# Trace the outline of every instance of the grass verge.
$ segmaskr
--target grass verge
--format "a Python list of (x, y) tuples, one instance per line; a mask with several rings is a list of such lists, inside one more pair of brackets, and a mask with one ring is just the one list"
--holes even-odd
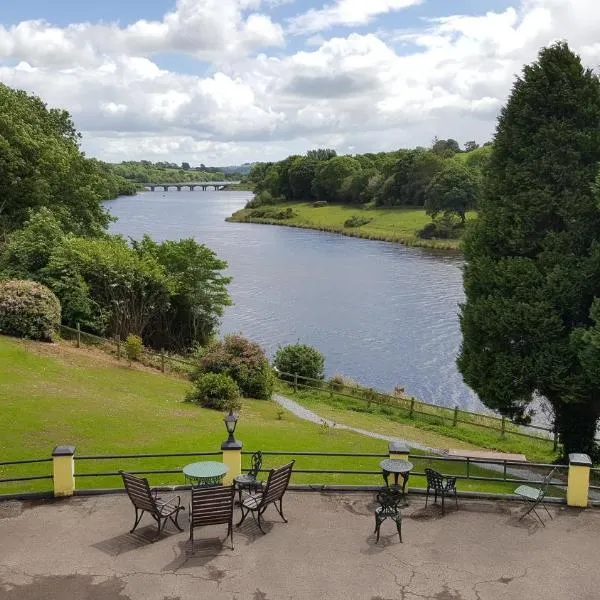
[[(320, 230), (355, 237), (401, 243), (406, 245), (445, 250), (458, 251), (460, 244), (459, 239), (437, 240), (426, 240), (418, 237), (418, 231), (432, 221), (423, 209), (409, 208), (364, 208), (353, 206), (333, 204), (321, 207), (313, 207), (311, 202), (289, 202), (273, 205), (274, 210), (292, 208), (295, 214), (292, 218), (281, 220), (249, 217), (251, 210), (245, 209), (236, 212), (227, 220), (237, 222), (247, 222), (279, 225)], [(359, 227), (344, 227), (344, 222), (356, 214), (372, 220), (368, 223)]]
[[(219, 451), (221, 443), (226, 436), (221, 413), (182, 402), (188, 383), (180, 377), (164, 375), (143, 367), (130, 367), (95, 348), (74, 348), (70, 343), (48, 344), (22, 341), (0, 336), (0, 405), (4, 422), (0, 435), (0, 461), (50, 457), (53, 446), (67, 444), (76, 446), (76, 456)], [(387, 443), (350, 432), (321, 427), (281, 412), (275, 403), (246, 399), (244, 403), (236, 435), (243, 441), (245, 450), (301, 452), (387, 453)], [(340, 474), (294, 474), (294, 483), (327, 483), (377, 485), (383, 483), (379, 474), (379, 457), (299, 457), (296, 462), (296, 469), (361, 470), (376, 472), (372, 475)], [(180, 469), (194, 458), (167, 457), (142, 459), (114, 459), (98, 461), (76, 460), (76, 473), (108, 472), (120, 469), (132, 470)], [(0, 478), (20, 477), (51, 473), (51, 463), (0, 467)], [(516, 486), (499, 482), (461, 481), (458, 489), (510, 493)], [(50, 490), (51, 480), (0, 484), (0, 494), (21, 491)], [(121, 487), (120, 478), (113, 476), (77, 478), (77, 488)], [(448, 473), (464, 474), (464, 464), (439, 463), (434, 459), (416, 460), (415, 469), (419, 471), (428, 465)], [(152, 484), (183, 484), (183, 476), (178, 474), (155, 474), (149, 478)], [(289, 457), (269, 456), (264, 463), (266, 468), (284, 463)], [(422, 477), (412, 476), (409, 486), (422, 487), (425, 483)], [(483, 469), (474, 469), (471, 474), (491, 474)]]

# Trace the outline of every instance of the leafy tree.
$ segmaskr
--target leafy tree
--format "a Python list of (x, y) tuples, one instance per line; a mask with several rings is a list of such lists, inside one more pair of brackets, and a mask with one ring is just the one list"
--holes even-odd
[(318, 350), (310, 346), (303, 344), (291, 344), (278, 349), (273, 362), (275, 367), (281, 372), (283, 377), (289, 380), (293, 379), (292, 375), (296, 374), (302, 377), (318, 380), (324, 379), (324, 366), (325, 358)]
[(337, 152), (333, 149), (316, 149), (307, 151), (307, 157), (318, 161), (324, 161), (328, 160), (337, 156)]
[(286, 200), (291, 200), (294, 198), (290, 182), (290, 171), (295, 161), (300, 157), (296, 155), (291, 155), (278, 163), (278, 173), (279, 177), (278, 186), (278, 193), (277, 195), (282, 197)]
[(318, 200), (333, 201), (342, 201), (341, 190), (343, 180), (361, 170), (360, 162), (349, 156), (342, 156), (332, 158), (326, 161), (322, 161), (318, 164), (313, 184), (313, 190)]
[(340, 191), (340, 197), (344, 203), (358, 204), (367, 202), (371, 199), (369, 187), (369, 183), (373, 177), (378, 176), (378, 171), (373, 168), (357, 171), (343, 180)]
[(591, 70), (584, 69), (578, 56), (572, 53), (565, 42), (541, 50), (537, 62), (525, 67), (501, 113), (479, 204), (479, 217), (467, 235), (464, 246), (467, 263), (464, 274), (466, 302), (461, 309), (462, 347), (457, 363), (464, 378), (487, 406), (517, 419), (525, 414), (533, 398), (540, 395), (551, 405), (566, 453), (577, 451), (594, 453), (594, 436), (600, 412), (600, 392), (597, 366), (598, 304), (594, 300), (600, 289), (600, 200), (593, 187), (600, 159), (600, 80)]
[(182, 162), (181, 167), (184, 170), (189, 170), (191, 168), (189, 163), (187, 162)]
[(478, 180), (472, 171), (457, 163), (450, 163), (441, 171), (434, 176), (425, 191), (425, 211), (435, 219), (440, 212), (447, 217), (456, 214), (460, 219), (464, 225), (466, 211), (475, 207), (478, 193)]
[(432, 152), (439, 155), (443, 157), (449, 157), (455, 154), (460, 152), (460, 147), (457, 141), (453, 139), (448, 139), (446, 140), (435, 137), (432, 146)]
[(479, 148), (479, 144), (477, 144), (477, 142), (473, 140), (474, 141), (467, 141), (464, 146), (465, 153), (466, 152), (471, 152), (476, 149)]
[(312, 187), (318, 161), (315, 159), (307, 157), (298, 157), (293, 162), (289, 170), (289, 182), (293, 199), (302, 200), (309, 200), (314, 198)]

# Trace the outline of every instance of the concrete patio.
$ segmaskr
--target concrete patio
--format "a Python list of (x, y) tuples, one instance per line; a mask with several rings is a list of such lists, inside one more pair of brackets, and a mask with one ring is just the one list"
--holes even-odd
[(235, 551), (222, 544), (227, 526), (196, 529), (193, 550), (188, 541), (188, 531), (180, 533), (170, 527), (157, 543), (149, 543), (154, 534), (154, 523), (147, 515), (134, 535), (128, 533), (133, 521), (133, 509), (126, 495), (79, 497), (58, 501), (0, 503), (0, 600), (183, 600), (192, 599), (229, 600), (267, 600), (324, 598), (335, 600), (469, 600), (541, 598), (547, 600), (590, 600), (600, 598), (600, 572), (597, 561), (600, 549), (600, 510), (574, 510), (561, 505), (550, 507), (554, 520), (545, 515), (546, 529), (529, 517), (518, 521), (524, 505), (506, 501), (490, 502), (461, 499), (459, 511), (451, 507), (443, 518), (438, 507), (424, 508), (424, 497), (413, 496), (404, 512), (403, 531), (404, 543), (400, 545), (393, 522), (384, 522), (379, 544), (374, 543), (374, 495), (288, 492), (283, 502), (288, 524), (281, 522), (274, 508), (267, 510), (265, 536), (250, 519), (234, 534)]

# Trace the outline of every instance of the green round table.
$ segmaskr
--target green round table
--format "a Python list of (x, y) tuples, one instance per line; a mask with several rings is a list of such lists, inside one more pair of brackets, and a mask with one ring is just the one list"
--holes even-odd
[(224, 476), (229, 470), (227, 466), (222, 462), (208, 461), (202, 461), (200, 462), (192, 463), (184, 466), (183, 471), (186, 481), (193, 486), (209, 486), (220, 485)]

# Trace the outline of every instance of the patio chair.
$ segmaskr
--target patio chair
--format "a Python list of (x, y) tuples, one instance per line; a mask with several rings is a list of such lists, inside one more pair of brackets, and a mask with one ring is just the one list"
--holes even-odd
[(445, 496), (453, 493), (455, 498), (456, 506), (458, 508), (457, 492), (456, 485), (456, 477), (442, 476), (444, 475), (426, 467), (425, 472), (427, 479), (426, 506), (427, 508), (428, 498), (431, 490), (434, 492), (434, 502), (437, 503), (438, 494), (441, 494), (442, 504), (442, 516), (445, 511)]
[(234, 550), (233, 541), (233, 513), (235, 489), (233, 485), (228, 486), (214, 486), (208, 487), (192, 488), (191, 493), (190, 520), (190, 540), (193, 544), (193, 532), (196, 527), (220, 524), (228, 524), (227, 536), (231, 538), (231, 549)]
[(389, 488), (382, 488), (377, 495), (377, 501), (379, 505), (375, 511), (375, 533), (377, 534), (376, 543), (379, 541), (381, 524), (388, 518), (392, 519), (396, 525), (401, 544), (403, 542), (401, 529), (402, 517), (399, 505), (402, 499), (402, 495), (396, 491)]
[(544, 508), (551, 519), (553, 518), (543, 501), (545, 497), (548, 487), (556, 468), (553, 468), (543, 480), (541, 487), (534, 487), (526, 485), (521, 485), (513, 492), (523, 499), (525, 503), (530, 505), (526, 511), (521, 515), (520, 520), (533, 511), (545, 528), (545, 524), (536, 510), (536, 506), (540, 505)]
[(242, 517), (236, 527), (239, 527), (250, 512), (257, 523), (259, 528), (263, 534), (267, 532), (262, 529), (261, 518), (266, 509), (272, 502), (276, 508), (284, 522), (288, 522), (283, 514), (282, 507), (282, 499), (287, 489), (292, 472), (293, 467), (295, 460), (286, 465), (270, 471), (267, 481), (262, 491), (257, 493), (247, 495), (242, 501), (241, 507)]
[(155, 537), (152, 541), (156, 541), (159, 537), (168, 519), (176, 526), (179, 531), (183, 531), (177, 521), (179, 512), (185, 508), (181, 504), (181, 499), (179, 495), (169, 499), (164, 500), (158, 496), (158, 490), (151, 490), (147, 479), (138, 477), (123, 471), (119, 471), (123, 479), (124, 485), (128, 495), (135, 509), (135, 522), (133, 527), (129, 533), (133, 533), (137, 527), (144, 513), (147, 512), (157, 522), (157, 533)]
[(235, 485), (238, 491), (240, 506), (242, 501), (242, 490), (257, 491), (262, 488), (263, 483), (257, 479), (262, 466), (262, 451), (257, 451), (252, 455), (251, 462), (251, 467), (248, 473), (237, 476), (234, 480)]

